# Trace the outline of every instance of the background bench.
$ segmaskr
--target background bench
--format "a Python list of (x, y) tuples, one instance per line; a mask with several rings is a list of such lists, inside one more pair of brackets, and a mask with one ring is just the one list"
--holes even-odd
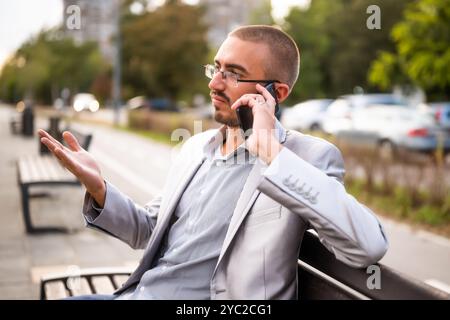
[[(50, 232), (58, 231), (56, 232), (67, 231), (63, 228), (49, 227), (41, 227), (37, 228), (33, 226), (31, 219), (30, 208), (30, 198), (35, 197), (42, 196), (47, 194), (30, 194), (30, 188), (38, 186), (56, 186), (69, 185), (80, 186), (79, 181), (67, 170), (60, 165), (57, 159), (51, 155), (39, 156), (30, 156), (20, 157), (17, 162), (17, 177), (20, 190), (23, 216), (27, 234), (28, 233)], [(69, 129), (77, 138), (81, 146), (87, 150), (91, 144), (92, 135), (84, 133), (78, 130)]]
[(97, 268), (95, 269), (89, 269), (81, 270), (80, 274), (57, 274), (46, 276), (41, 279), (40, 292), (40, 300), (48, 300), (61, 299), (72, 296), (91, 294), (111, 294), (122, 285), (126, 281), (133, 270), (126, 268)]
[[(322, 300), (326, 299), (341, 300), (383, 300), (402, 299), (423, 300), (450, 299), (450, 295), (419, 281), (405, 276), (385, 266), (378, 264), (381, 270), (380, 289), (368, 289), (367, 280), (371, 274), (366, 273), (366, 269), (357, 269), (349, 267), (335, 258), (319, 241), (315, 233), (307, 231), (302, 244), (298, 265), (299, 299), (304, 300)], [(59, 299), (75, 295), (100, 293), (101, 294), (111, 294), (123, 284), (133, 270), (117, 269), (93, 269), (82, 271), (79, 277), (68, 274), (60, 274), (41, 278), (40, 299)], [(74, 288), (73, 281), (78, 281), (79, 285)]]

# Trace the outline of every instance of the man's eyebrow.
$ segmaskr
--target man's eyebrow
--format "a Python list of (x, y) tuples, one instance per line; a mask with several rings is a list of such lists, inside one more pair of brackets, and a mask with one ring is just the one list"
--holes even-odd
[[(248, 72), (243, 66), (236, 64), (231, 63), (227, 63), (223, 66), (228, 69), (235, 69), (239, 70), (245, 74), (248, 74)], [(215, 64), (221, 66), (220, 62), (216, 60), (215, 59)]]

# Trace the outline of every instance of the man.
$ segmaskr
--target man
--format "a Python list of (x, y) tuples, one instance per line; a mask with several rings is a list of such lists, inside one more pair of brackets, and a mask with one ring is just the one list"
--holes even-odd
[[(64, 147), (46, 133), (40, 130), (42, 141), (65, 166), (78, 177), (87, 189), (83, 211), (88, 226), (109, 233), (134, 247), (146, 250), (136, 270), (114, 297), (121, 299), (292, 299), (297, 297), (297, 259), (304, 231), (311, 227), (316, 230), (321, 241), (338, 259), (353, 267), (363, 267), (377, 262), (387, 251), (387, 241), (381, 226), (372, 212), (346, 193), (343, 183), (344, 169), (342, 157), (337, 148), (324, 140), (296, 132), (286, 132), (274, 116), (276, 99), (262, 86), (274, 82), (277, 100), (281, 102), (286, 99), (298, 77), (300, 58), (296, 45), (288, 35), (278, 29), (267, 26), (245, 26), (231, 32), (218, 51), (213, 66), (206, 66), (206, 75), (211, 79), (209, 86), (215, 111), (215, 119), (224, 126), (193, 136), (183, 146), (178, 159), (172, 166), (162, 193), (144, 207), (139, 206), (102, 178), (99, 168), (92, 157), (81, 148), (69, 132), (63, 134), (69, 148)], [(251, 108), (254, 118), (252, 134), (245, 140), (239, 127), (235, 109), (243, 104)]]

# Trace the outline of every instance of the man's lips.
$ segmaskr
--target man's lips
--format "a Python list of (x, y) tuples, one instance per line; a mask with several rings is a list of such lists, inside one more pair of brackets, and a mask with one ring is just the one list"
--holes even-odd
[(216, 95), (211, 95), (211, 99), (214, 101), (215, 100), (219, 102), (226, 103), (228, 102), (224, 99)]

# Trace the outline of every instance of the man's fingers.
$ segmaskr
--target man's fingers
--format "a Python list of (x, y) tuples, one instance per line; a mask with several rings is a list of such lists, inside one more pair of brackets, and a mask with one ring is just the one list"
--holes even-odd
[(54, 144), (62, 148), (64, 147), (61, 143), (44, 130), (39, 128), (38, 133), (41, 138), (41, 142), (43, 137), (47, 139)]
[(269, 91), (263, 86), (259, 84), (257, 84), (256, 87), (257, 91), (264, 97), (266, 101), (271, 101), (269, 102), (275, 103), (275, 99)]
[(78, 151), (82, 149), (74, 135), (68, 131), (66, 131), (63, 133), (63, 137), (69, 147), (72, 151)]
[(254, 105), (254, 98), (253, 98), (246, 95), (242, 97), (235, 101), (231, 107), (231, 109), (235, 110), (239, 107), (242, 106), (246, 106), (253, 107)]
[(78, 177), (77, 171), (78, 173), (79, 171), (79, 166), (70, 156), (67, 151), (64, 150), (60, 148), (56, 148), (53, 153), (58, 159), (61, 164), (62, 165), (70, 171), (76, 176)]
[(53, 154), (55, 150), (55, 149), (59, 147), (61, 148), (60, 144), (57, 142), (55, 142), (46, 137), (42, 137), (40, 140)]
[(44, 137), (40, 139), (42, 143), (47, 146), (47, 147), (52, 153), (60, 162), (63, 166), (67, 167), (66, 162), (68, 161), (73, 166), (73, 162), (69, 157), (67, 153), (70, 152), (67, 148), (63, 147), (61, 144), (53, 142), (46, 137)]

